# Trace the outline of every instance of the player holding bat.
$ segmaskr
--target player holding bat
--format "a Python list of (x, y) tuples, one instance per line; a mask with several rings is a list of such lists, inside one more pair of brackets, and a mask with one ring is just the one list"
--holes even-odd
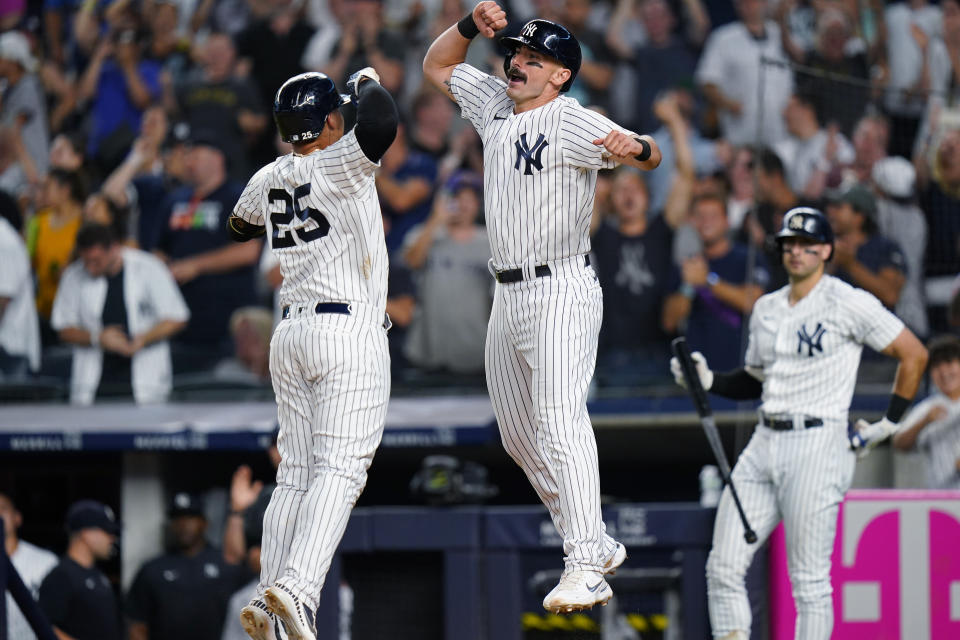
[[(711, 371), (701, 353), (691, 354), (702, 388), (721, 396), (738, 400), (761, 399), (758, 426), (731, 473), (746, 515), (762, 543), (782, 519), (785, 528), (788, 562), (797, 614), (795, 637), (799, 640), (829, 640), (834, 625), (830, 568), (839, 505), (851, 483), (857, 451), (864, 453), (893, 433), (918, 388), (927, 360), (927, 351), (903, 323), (870, 294), (823, 273), (833, 251), (833, 233), (823, 213), (813, 208), (795, 208), (785, 213), (783, 227), (776, 236), (790, 284), (758, 299), (752, 313), (744, 368), (724, 373)], [(758, 545), (745, 542), (743, 526), (728, 486), (724, 491), (717, 512), (712, 548), (707, 562), (708, 604), (714, 639), (747, 640), (750, 636), (751, 614), (743, 579)], [(863, 344), (899, 360), (889, 406), (884, 417), (875, 423), (860, 422), (848, 432), (848, 413)], [(679, 385), (686, 386), (680, 362), (674, 357), (669, 365)]]

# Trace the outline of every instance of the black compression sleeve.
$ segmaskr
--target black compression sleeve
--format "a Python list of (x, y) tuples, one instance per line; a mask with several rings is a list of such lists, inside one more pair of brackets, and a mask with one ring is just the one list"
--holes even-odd
[(395, 102), (387, 90), (373, 80), (365, 80), (358, 86), (358, 97), (356, 135), (359, 145), (367, 157), (373, 162), (378, 162), (395, 139), (399, 117)]
[(748, 400), (760, 398), (762, 393), (762, 383), (754, 377), (743, 368), (724, 373), (714, 372), (713, 382), (709, 391), (714, 394), (734, 400)]

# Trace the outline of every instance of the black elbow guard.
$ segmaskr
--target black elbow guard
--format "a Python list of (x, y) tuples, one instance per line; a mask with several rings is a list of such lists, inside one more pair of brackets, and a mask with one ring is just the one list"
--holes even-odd
[(751, 400), (760, 398), (762, 394), (762, 383), (751, 375), (745, 368), (723, 373), (714, 372), (714, 378), (710, 389), (711, 393), (734, 400)]
[(229, 216), (227, 223), (227, 230), (229, 235), (234, 241), (241, 242), (245, 242), (265, 234), (265, 227), (251, 224), (242, 219), (235, 216)]
[(356, 135), (358, 143), (365, 155), (373, 162), (378, 162), (393, 142), (396, 135), (399, 119), (397, 108), (393, 99), (389, 92), (376, 82), (366, 81), (359, 85), (359, 94), (357, 110), (357, 118)]

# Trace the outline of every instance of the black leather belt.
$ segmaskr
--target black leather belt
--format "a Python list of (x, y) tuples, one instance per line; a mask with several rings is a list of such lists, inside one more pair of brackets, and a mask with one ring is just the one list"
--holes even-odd
[[(523, 270), (520, 268), (506, 270), (496, 271), (494, 276), (497, 281), (502, 284), (515, 283), (523, 280)], [(536, 277), (546, 277), (552, 275), (552, 271), (547, 264), (536, 266), (534, 272)], [(584, 262), (585, 266), (590, 266), (590, 261), (589, 255), (584, 255)]]
[[(789, 419), (778, 420), (765, 415), (761, 415), (761, 424), (771, 429), (778, 431), (787, 431), (794, 430), (794, 421)], [(819, 427), (823, 425), (822, 419), (816, 418), (806, 418), (803, 422), (804, 428), (810, 428)]]
[[(322, 302), (316, 304), (314, 311), (318, 314), (325, 313), (332, 313), (337, 314), (350, 315), (350, 305), (346, 303)], [(287, 305), (282, 310), (282, 318), (285, 319), (290, 318), (291, 306)], [(300, 307), (301, 312), (304, 307)]]
[[(328, 313), (333, 314), (351, 315), (351, 305), (347, 303), (327, 302), (320, 302), (315, 305), (314, 310), (316, 314)], [(384, 313), (383, 327), (388, 330), (392, 327), (392, 322), (388, 314)], [(290, 316), (292, 307), (289, 305), (282, 308), (282, 318), (287, 320)], [(298, 311), (302, 311), (305, 307), (298, 307)]]

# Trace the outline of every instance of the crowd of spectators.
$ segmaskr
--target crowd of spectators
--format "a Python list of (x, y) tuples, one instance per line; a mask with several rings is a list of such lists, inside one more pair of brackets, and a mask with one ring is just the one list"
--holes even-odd
[[(60, 379), (78, 404), (118, 395), (146, 402), (166, 399), (181, 377), (268, 386), (269, 313), (277, 321), (275, 293), (282, 276), (265, 243), (232, 244), (223, 226), (251, 172), (290, 148), (278, 140), (270, 113), (274, 92), (285, 79), (306, 69), (326, 72), (341, 86), (351, 71), (372, 64), (402, 108), (403, 124), (376, 177), (391, 262), (388, 309), (395, 323), (390, 335), (394, 377), (399, 386), (425, 380), (482, 381), (482, 348), (493, 283), (483, 219), (483, 154), (480, 139), (447, 98), (425, 86), (419, 66), (430, 41), (473, 7), (461, 0), (48, 0), (10, 3), (0, 13), (0, 248), (0, 373), (5, 379)], [(758, 296), (786, 282), (772, 238), (787, 208), (804, 203), (825, 209), (838, 235), (830, 272), (875, 294), (921, 337), (952, 331), (960, 320), (956, 281), (960, 265), (960, 1), (806, 0), (504, 0), (512, 32), (534, 15), (565, 23), (582, 43), (584, 63), (568, 95), (657, 140), (665, 160), (648, 176), (623, 168), (601, 173), (593, 216), (593, 261), (606, 297), (597, 380), (602, 387), (665, 383), (668, 338), (682, 333), (720, 369), (738, 364), (745, 318)], [(493, 74), (502, 74), (502, 52), (494, 41), (477, 37), (467, 61)]]

